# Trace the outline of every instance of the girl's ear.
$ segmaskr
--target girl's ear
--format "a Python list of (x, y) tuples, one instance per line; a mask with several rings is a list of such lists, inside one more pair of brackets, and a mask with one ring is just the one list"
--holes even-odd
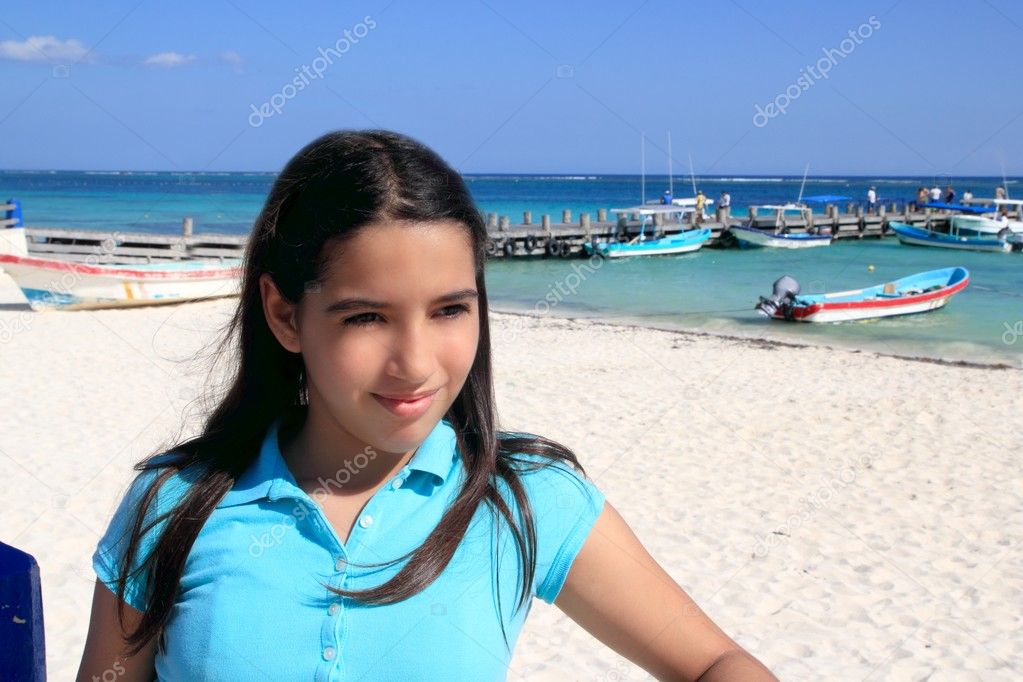
[(268, 325), (274, 335), (283, 348), (293, 353), (300, 353), (301, 349), (297, 325), (296, 306), (285, 299), (281, 294), (268, 273), (262, 273), (259, 278), (259, 283), (264, 314)]

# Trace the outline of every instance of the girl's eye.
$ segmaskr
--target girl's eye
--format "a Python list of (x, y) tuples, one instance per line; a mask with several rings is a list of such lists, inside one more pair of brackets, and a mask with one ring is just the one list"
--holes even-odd
[(377, 315), (376, 313), (368, 312), (369, 313), (364, 313), (345, 319), (343, 324), (347, 326), (351, 325), (360, 326), (371, 324), (373, 320), (368, 320), (365, 318)]
[(442, 311), (452, 311), (449, 313), (442, 316), (452, 318), (469, 312), (469, 306), (462, 304), (458, 304), (456, 305), (452, 305), (442, 309)]
[[(375, 322), (374, 317), (379, 317), (377, 313), (368, 312), (350, 317), (344, 320), (343, 324), (347, 326), (365, 326)], [(445, 318), (454, 318), (470, 311), (469, 306), (462, 304), (456, 304), (441, 309), (441, 316)]]

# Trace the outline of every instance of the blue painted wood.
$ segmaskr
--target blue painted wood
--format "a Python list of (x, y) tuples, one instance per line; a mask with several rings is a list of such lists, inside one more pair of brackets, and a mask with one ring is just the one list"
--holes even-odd
[(39, 566), (32, 556), (20, 550), (0, 542), (0, 680), (16, 680), (20, 682), (42, 682), (46, 681), (44, 629)]
[(12, 205), (13, 209), (6, 210), (6, 218), (9, 219), (13, 218), (17, 221), (9, 227), (23, 227), (24, 225), (22, 217), (22, 209), (20, 201), (12, 198), (7, 201), (7, 204)]

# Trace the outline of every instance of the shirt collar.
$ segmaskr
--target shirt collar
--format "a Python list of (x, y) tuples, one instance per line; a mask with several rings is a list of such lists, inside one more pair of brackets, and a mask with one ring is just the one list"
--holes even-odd
[[(275, 500), (287, 497), (303, 498), (307, 496), (298, 485), (285, 462), (279, 446), (278, 435), (283, 419), (277, 418), (269, 426), (256, 459), (239, 478), (217, 506), (218, 508), (239, 505), (263, 499)], [(412, 471), (419, 471), (434, 477), (433, 483), (438, 486), (445, 482), (450, 474), (457, 455), (457, 441), (454, 429), (446, 419), (441, 419), (422, 443), (404, 469)], [(432, 492), (434, 486), (425, 486), (426, 494)]]

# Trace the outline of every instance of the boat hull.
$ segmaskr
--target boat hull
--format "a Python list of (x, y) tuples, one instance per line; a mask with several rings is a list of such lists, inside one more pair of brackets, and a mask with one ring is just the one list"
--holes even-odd
[(919, 293), (885, 294), (883, 285), (862, 289), (796, 298), (796, 303), (785, 309), (780, 309), (773, 315), (774, 319), (805, 322), (824, 323), (844, 322), (923, 313), (944, 307), (954, 295), (966, 288), (969, 283), (969, 272), (964, 268), (949, 268), (922, 273), (898, 280), (892, 283), (897, 291), (923, 286), (934, 289)]
[[(905, 303), (897, 306), (883, 307), (876, 307), (870, 306), (859, 308), (835, 308), (824, 305), (807, 309), (802, 316), (792, 317), (797, 321), (819, 323), (828, 323), (845, 322), (921, 313), (941, 308), (947, 304), (952, 295), (945, 295), (928, 300), (910, 304)], [(782, 316), (776, 316), (776, 319), (786, 319)]]
[(0, 267), (14, 279), (34, 310), (54, 309), (71, 310), (142, 306), (175, 303), (239, 295), (241, 265), (237, 258), (225, 265), (197, 261), (151, 265), (91, 265), (60, 260), (8, 255), (0, 255)]
[(588, 243), (584, 244), (587, 253), (592, 255), (595, 247), (596, 253), (606, 258), (619, 258), (639, 256), (648, 256), (671, 255), (689, 253), (699, 250), (710, 239), (711, 231), (707, 228), (702, 228), (646, 242), (640, 242), (632, 244), (624, 243), (597, 244), (596, 247)]
[(829, 246), (832, 241), (832, 235), (788, 234), (788, 235), (764, 231), (754, 228), (733, 226), (728, 229), (741, 246), (748, 248), (784, 248), (793, 249)]
[(901, 243), (907, 245), (987, 252), (1008, 252), (1012, 250), (1012, 244), (1006, 240), (991, 238), (959, 237), (951, 235), (941, 234), (899, 223), (892, 223), (892, 228)]

